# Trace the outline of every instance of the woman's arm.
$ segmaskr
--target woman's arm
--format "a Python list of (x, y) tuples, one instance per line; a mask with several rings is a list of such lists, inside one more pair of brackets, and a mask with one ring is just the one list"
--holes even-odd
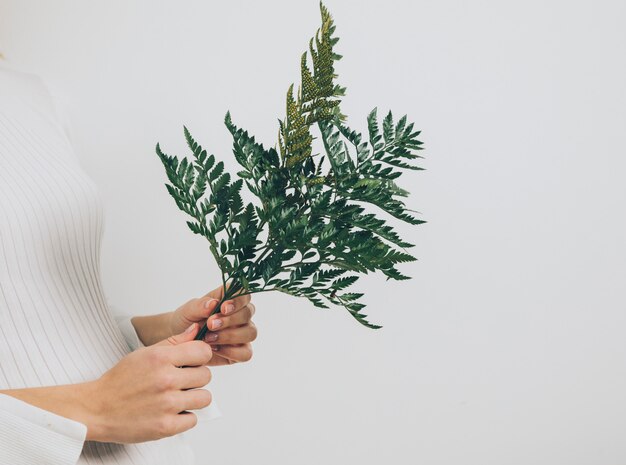
[(139, 338), (144, 346), (149, 346), (167, 338), (172, 335), (171, 326), (172, 312), (167, 312), (162, 314), (143, 316), (135, 316), (131, 318), (131, 322)]
[(74, 421), (81, 423), (87, 427), (86, 440), (92, 440), (98, 436), (99, 416), (94, 402), (97, 397), (97, 390), (94, 381), (82, 383), (52, 386), (4, 390), (0, 390), (0, 394), (5, 394), (34, 406)]

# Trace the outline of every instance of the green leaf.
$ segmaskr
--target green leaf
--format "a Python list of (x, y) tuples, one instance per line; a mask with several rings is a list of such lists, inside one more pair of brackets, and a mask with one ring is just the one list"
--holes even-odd
[(334, 290), (340, 290), (344, 289), (348, 287), (358, 280), (358, 276), (350, 276), (342, 277), (333, 282), (331, 286)]
[(211, 182), (215, 181), (221, 175), (224, 170), (224, 164), (222, 161), (218, 162), (216, 166), (210, 171), (209, 180)]

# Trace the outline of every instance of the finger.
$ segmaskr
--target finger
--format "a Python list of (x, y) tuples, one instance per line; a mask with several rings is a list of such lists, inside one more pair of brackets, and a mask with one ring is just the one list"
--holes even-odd
[(199, 329), (199, 325), (197, 323), (193, 323), (182, 333), (175, 335), (169, 337), (155, 344), (155, 345), (160, 346), (164, 346), (168, 347), (171, 346), (175, 346), (189, 341), (193, 341)]
[[(205, 366), (198, 366), (196, 367), (188, 366), (176, 373), (178, 383), (176, 387), (179, 389), (191, 389), (206, 386), (211, 381), (212, 375), (210, 369)], [(182, 369), (174, 368), (178, 371)]]
[(249, 361), (252, 357), (253, 353), (251, 344), (240, 344), (238, 345), (218, 345), (214, 346), (214, 353), (222, 359), (226, 359), (232, 363), (237, 362), (244, 362)]
[(183, 411), (188, 410), (201, 409), (207, 407), (212, 401), (212, 396), (210, 391), (205, 389), (193, 389), (186, 391), (180, 391), (179, 395)]
[(232, 299), (227, 300), (222, 303), (220, 310), (224, 315), (230, 315), (246, 307), (251, 301), (251, 295), (249, 294), (240, 296), (236, 296)]
[[(224, 295), (224, 286), (220, 286), (205, 294), (205, 297), (210, 297), (215, 298), (221, 300)], [(232, 281), (233, 280), (229, 280), (226, 284), (225, 288), (227, 290), (231, 287)]]
[(185, 366), (195, 366), (208, 365), (209, 362), (212, 356), (212, 348), (203, 341), (197, 341), (193, 340), (191, 341), (185, 342), (172, 347), (169, 350), (168, 356), (170, 361), (173, 365), (178, 367)]
[(211, 316), (207, 321), (207, 325), (210, 331), (224, 329), (230, 327), (240, 326), (246, 324), (250, 321), (256, 310), (255, 305), (250, 302), (245, 306), (239, 310), (229, 315), (224, 315), (220, 313), (217, 313)]
[(231, 365), (238, 362), (231, 360), (227, 358), (221, 357), (216, 354), (215, 354), (210, 363), (211, 366), (218, 366)]
[(204, 336), (204, 341), (211, 344), (213, 343), (224, 344), (242, 344), (251, 342), (255, 340), (257, 336), (257, 329), (255, 324), (251, 321), (247, 324), (236, 327), (228, 328), (213, 332), (209, 332)]

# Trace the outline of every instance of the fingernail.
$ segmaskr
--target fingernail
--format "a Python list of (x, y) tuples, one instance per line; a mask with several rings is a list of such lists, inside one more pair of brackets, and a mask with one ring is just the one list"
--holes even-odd
[(212, 323), (212, 329), (216, 329), (220, 328), (223, 324), (223, 321), (220, 319), (214, 319)]
[(216, 333), (210, 333), (205, 336), (205, 341), (208, 342), (213, 342), (217, 340), (218, 338), (218, 334)]
[(213, 351), (219, 351), (220, 347), (219, 345), (211, 345), (212, 352)]
[(216, 301), (216, 299), (211, 299), (207, 301), (204, 304), (204, 308), (207, 309), (211, 306), (212, 303)]
[(235, 308), (233, 304), (227, 304), (225, 308), (225, 314), (229, 314), (235, 310)]
[(190, 333), (194, 330), (196, 323), (194, 323), (188, 327), (185, 331), (185, 333)]

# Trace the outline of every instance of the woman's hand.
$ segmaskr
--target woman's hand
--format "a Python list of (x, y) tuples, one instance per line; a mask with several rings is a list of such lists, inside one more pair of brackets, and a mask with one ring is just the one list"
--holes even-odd
[(133, 443), (154, 440), (180, 433), (196, 426), (197, 418), (195, 414), (186, 410), (204, 408), (211, 403), (211, 392), (201, 388), (211, 381), (211, 371), (205, 366), (211, 361), (212, 351), (206, 343), (194, 340), (200, 325), (194, 324), (186, 332), (168, 338), (150, 346), (140, 348), (128, 354), (96, 380), (73, 384), (4, 390), (0, 392), (61, 416), (80, 422), (87, 426), (86, 439), (100, 442)]
[(238, 296), (226, 301), (222, 304), (220, 313), (209, 316), (223, 296), (223, 287), (221, 286), (199, 298), (192, 299), (182, 305), (171, 314), (170, 325), (170, 334), (176, 334), (193, 323), (197, 323), (201, 326), (208, 320), (208, 331), (204, 339), (213, 348), (213, 356), (209, 365), (216, 366), (248, 361), (252, 356), (252, 348), (250, 343), (257, 338), (257, 329), (251, 319), (255, 312), (255, 306), (251, 302), (250, 295)]
[(211, 380), (211, 371), (205, 366), (212, 360), (212, 350), (205, 342), (193, 340), (199, 329), (199, 324), (193, 324), (187, 331), (150, 346), (137, 349), (124, 357), (113, 367), (92, 383), (91, 415), (83, 420), (88, 426), (87, 439), (107, 442), (130, 443), (148, 441), (174, 435), (194, 427), (198, 421), (196, 415), (184, 410), (204, 408), (211, 403), (211, 393), (205, 389), (194, 389), (204, 387)]

